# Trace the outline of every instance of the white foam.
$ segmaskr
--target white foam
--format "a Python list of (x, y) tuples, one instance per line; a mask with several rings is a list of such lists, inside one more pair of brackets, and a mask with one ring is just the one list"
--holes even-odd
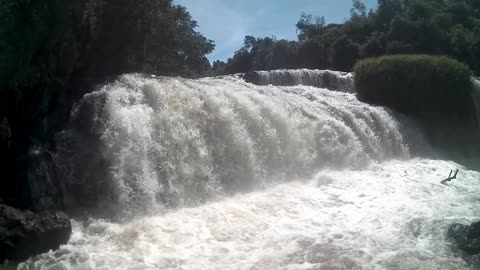
[[(45, 254), (20, 265), (19, 269), (363, 269), (465, 269), (465, 263), (451, 252), (444, 236), (447, 226), (454, 222), (470, 222), (479, 218), (478, 195), (480, 191), (480, 173), (466, 170), (454, 162), (414, 159), (407, 161), (392, 161), (380, 164), (373, 164), (362, 170), (321, 171), (310, 181), (294, 181), (264, 190), (242, 195), (196, 207), (179, 209), (165, 214), (139, 218), (123, 224), (92, 219), (88, 224), (74, 223), (74, 233), (68, 244), (61, 247), (58, 251)], [(451, 168), (461, 168), (458, 179), (445, 186), (439, 183), (448, 173)]]

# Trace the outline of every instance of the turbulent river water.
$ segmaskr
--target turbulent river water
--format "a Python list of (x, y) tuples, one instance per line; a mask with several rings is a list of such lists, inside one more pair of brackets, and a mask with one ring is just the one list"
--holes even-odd
[[(72, 126), (59, 136), (58, 166), (64, 175), (63, 188), (66, 206), (91, 218), (73, 220), (73, 234), (69, 242), (58, 250), (34, 257), (19, 265), (19, 269), (346, 269), (466, 269), (467, 265), (452, 249), (444, 234), (448, 225), (455, 222), (467, 223), (479, 218), (480, 172), (470, 171), (451, 161), (435, 159), (435, 151), (429, 147), (413, 121), (382, 108), (360, 103), (353, 94), (308, 86), (256, 86), (234, 76), (194, 80), (136, 75), (125, 75), (84, 97), (72, 113)], [(458, 179), (447, 186), (439, 183), (454, 168), (461, 168)], [(342, 82), (350, 78), (342, 73)]]

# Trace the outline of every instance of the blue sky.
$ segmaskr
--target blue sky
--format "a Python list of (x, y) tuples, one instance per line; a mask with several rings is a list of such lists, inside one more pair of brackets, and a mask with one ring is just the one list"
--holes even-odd
[[(325, 16), (327, 23), (334, 23), (343, 22), (349, 15), (352, 4), (352, 0), (174, 0), (174, 4), (184, 5), (199, 25), (198, 31), (208, 38), (214, 40), (217, 48), (208, 57), (211, 62), (218, 59), (224, 61), (242, 46), (244, 35), (251, 35), (257, 37), (270, 37), (274, 36), (278, 39), (296, 40), (296, 31), (295, 24), (299, 20), (301, 12), (318, 16)], [(377, 0), (364, 0), (368, 10), (376, 7)]]

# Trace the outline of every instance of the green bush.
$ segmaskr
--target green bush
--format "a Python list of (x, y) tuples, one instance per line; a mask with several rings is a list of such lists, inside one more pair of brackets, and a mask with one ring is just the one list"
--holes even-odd
[(354, 83), (359, 99), (369, 103), (386, 106), (393, 109), (411, 115), (430, 118), (446, 117), (456, 120), (468, 119), (471, 115), (471, 99), (470, 92), (472, 88), (472, 73), (466, 65), (445, 56), (415, 55), (397, 55), (366, 59), (358, 62), (354, 69), (355, 75)]

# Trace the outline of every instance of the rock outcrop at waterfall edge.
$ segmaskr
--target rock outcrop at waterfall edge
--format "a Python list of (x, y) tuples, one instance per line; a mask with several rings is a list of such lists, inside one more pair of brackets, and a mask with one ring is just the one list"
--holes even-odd
[(72, 230), (70, 220), (67, 215), (61, 212), (51, 211), (36, 214), (30, 211), (24, 211), (0, 204), (0, 263), (7, 259), (9, 260), (18, 261), (24, 260), (31, 256), (46, 252), (52, 249), (56, 249), (62, 244), (66, 243), (70, 237)]

